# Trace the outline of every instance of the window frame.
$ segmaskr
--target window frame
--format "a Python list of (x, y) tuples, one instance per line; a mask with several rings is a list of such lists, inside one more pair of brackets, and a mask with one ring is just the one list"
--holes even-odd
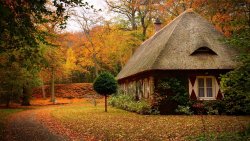
[[(217, 99), (214, 97), (216, 96), (215, 91), (216, 88), (215, 83), (215, 77), (213, 76), (197, 76), (196, 80), (197, 82), (197, 98), (200, 100), (213, 100)], [(197, 79), (202, 78), (204, 83), (204, 87), (203, 85), (204, 91), (204, 97), (200, 97), (199, 94), (199, 87), (200, 89), (199, 84), (198, 80), (199, 82), (199, 80)], [(212, 83), (212, 87), (207, 87), (207, 78), (211, 78)], [(207, 88), (212, 88), (212, 97), (208, 97)]]

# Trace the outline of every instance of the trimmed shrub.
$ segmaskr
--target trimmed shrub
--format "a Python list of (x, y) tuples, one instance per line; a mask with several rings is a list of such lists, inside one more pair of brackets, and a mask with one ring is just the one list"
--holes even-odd
[(96, 79), (93, 84), (94, 90), (101, 95), (105, 96), (105, 112), (107, 112), (107, 96), (112, 94), (115, 93), (116, 93), (117, 89), (118, 85), (117, 87), (117, 82), (112, 74), (108, 73), (109, 72), (105, 72), (101, 74), (96, 78)]
[(105, 96), (106, 95), (110, 95), (114, 93), (116, 93), (117, 89), (118, 85), (117, 87), (117, 82), (112, 74), (111, 74), (107, 72), (103, 72), (105, 73), (101, 73), (95, 80), (93, 84), (94, 90), (98, 93)]

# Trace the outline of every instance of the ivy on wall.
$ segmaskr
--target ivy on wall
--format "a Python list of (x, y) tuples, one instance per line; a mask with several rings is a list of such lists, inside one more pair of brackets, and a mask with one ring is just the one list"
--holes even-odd
[[(152, 103), (153, 106), (159, 108), (157, 109), (161, 109), (161, 107), (166, 107), (163, 109), (167, 110), (166, 113), (173, 113), (179, 105), (185, 106), (188, 105), (189, 99), (188, 91), (187, 90), (184, 83), (180, 80), (176, 78), (164, 78), (157, 81), (155, 88), (156, 86), (155, 92), (153, 96), (154, 96)], [(168, 110), (166, 109), (167, 107), (168, 109)], [(169, 106), (166, 106), (167, 105)]]

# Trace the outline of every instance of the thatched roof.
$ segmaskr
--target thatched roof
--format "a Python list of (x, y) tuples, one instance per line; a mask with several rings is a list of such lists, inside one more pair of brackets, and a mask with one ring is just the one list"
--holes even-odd
[(233, 49), (228, 47), (223, 44), (221, 40), (223, 37), (214, 27), (214, 26), (205, 19), (196, 13), (191, 10), (187, 10), (176, 18), (171, 22), (146, 41), (138, 48), (118, 75), (117, 78), (119, 80), (141, 72), (152, 70), (183, 70), (206, 69), (233, 69), (236, 64), (233, 60), (233, 57), (235, 53)]

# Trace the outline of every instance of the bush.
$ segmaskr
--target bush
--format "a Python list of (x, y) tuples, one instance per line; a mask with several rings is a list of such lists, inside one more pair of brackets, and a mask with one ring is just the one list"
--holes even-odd
[(193, 110), (192, 112), (189, 106), (184, 106), (178, 105), (178, 108), (174, 111), (179, 114), (192, 115), (193, 114)]
[(136, 101), (132, 95), (118, 94), (119, 95), (114, 95), (110, 98), (109, 98), (108, 102), (111, 106), (115, 107), (132, 112), (135, 112), (139, 114), (158, 114), (159, 112), (157, 110), (151, 109), (151, 107), (148, 102), (143, 100), (139, 101)]
[(211, 101), (192, 101), (190, 102), (192, 106), (192, 110), (194, 113), (195, 114), (206, 114), (211, 115), (226, 114), (225, 109), (225, 105), (223, 100), (213, 100)]
[(222, 90), (224, 93), (225, 109), (228, 114), (250, 114), (250, 66), (250, 56), (249, 54), (243, 57), (242, 55), (241, 65), (238, 66), (235, 70), (231, 71), (224, 75), (222, 75), (221, 82), (221, 86)]
[(212, 101), (205, 101), (204, 104), (204, 109), (205, 109), (207, 114), (212, 115), (225, 114), (225, 104), (223, 100), (216, 100)]
[(174, 114), (179, 105), (181, 105), (185, 107), (188, 106), (189, 98), (188, 92), (183, 83), (183, 82), (176, 78), (166, 78), (158, 80), (155, 91), (154, 96), (152, 103), (153, 106), (160, 110), (161, 114)]
[(189, 101), (189, 97), (187, 89), (186, 89), (184, 84), (179, 80), (176, 78), (165, 78), (167, 79), (163, 79), (159, 80), (157, 87), (157, 89), (158, 89), (160, 93), (164, 93), (166, 90), (170, 90), (174, 95), (170, 97), (170, 99), (178, 103), (178, 105), (187, 105)]

